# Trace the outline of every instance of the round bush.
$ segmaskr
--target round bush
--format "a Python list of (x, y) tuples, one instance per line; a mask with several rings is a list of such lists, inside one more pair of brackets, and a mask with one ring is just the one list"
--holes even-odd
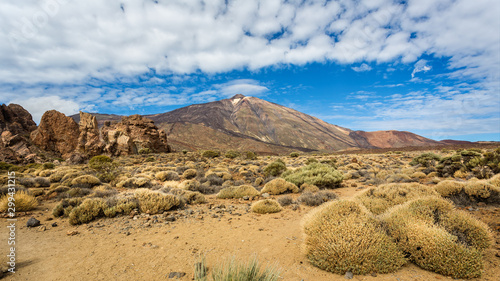
[(288, 171), (282, 174), (282, 177), (286, 180), (293, 183), (298, 186), (300, 186), (304, 183), (308, 183), (324, 188), (334, 188), (339, 186), (343, 179), (343, 177), (341, 173), (331, 166), (324, 164), (318, 163), (314, 163), (298, 169), (294, 171)]
[(265, 176), (267, 177), (271, 176), (276, 177), (280, 175), (285, 171), (287, 170), (286, 165), (283, 160), (279, 159), (275, 161), (266, 166), (263, 171)]
[(252, 204), (251, 209), (253, 212), (262, 214), (275, 213), (280, 212), (282, 209), (280, 205), (276, 200), (269, 199), (265, 199), (256, 202)]
[(304, 231), (307, 236), (305, 240), (307, 257), (314, 266), (327, 271), (339, 274), (345, 274), (348, 270), (355, 274), (382, 273), (394, 272), (406, 263), (404, 255), (393, 241), (386, 233), (379, 222), (373, 218), (363, 206), (353, 201), (345, 200), (340, 200), (327, 203), (313, 210), (309, 215), (304, 218)]
[(425, 196), (436, 196), (438, 195), (432, 187), (416, 183), (394, 183), (382, 185), (368, 189), (355, 198), (360, 202), (374, 214), (381, 214), (391, 207), (411, 200)]
[(258, 191), (253, 187), (249, 185), (241, 185), (239, 186), (233, 186), (225, 188), (219, 191), (218, 195), (217, 193), (217, 198), (224, 199), (238, 198), (242, 198), (245, 196), (253, 197), (259, 195), (259, 191)]
[(408, 255), (410, 260), (422, 268), (455, 278), (473, 278), (481, 276), (483, 266), (482, 257), (482, 251), (491, 245), (492, 237), (487, 226), (466, 213), (455, 209), (452, 203), (439, 197), (428, 197), (414, 200), (393, 208), (383, 216), (388, 232), (397, 242), (400, 248)]
[(289, 192), (295, 193), (299, 193), (299, 189), (296, 185), (281, 178), (276, 178), (264, 185), (264, 187), (261, 191), (261, 193), (268, 193), (272, 195), (277, 195)]

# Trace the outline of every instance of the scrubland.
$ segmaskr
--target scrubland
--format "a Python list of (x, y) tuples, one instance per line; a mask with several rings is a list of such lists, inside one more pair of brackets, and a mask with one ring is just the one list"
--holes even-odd
[[(296, 152), (289, 155), (275, 156), (257, 155), (251, 152), (223, 151), (207, 151), (160, 154), (147, 154), (113, 158), (98, 155), (83, 165), (68, 165), (60, 161), (22, 166), (0, 163), (0, 211), (7, 219), (8, 197), (8, 171), (15, 171), (17, 184), (15, 198), (18, 221), (18, 273), (3, 273), (16, 280), (62, 280), (74, 279), (91, 280), (127, 279), (148, 280), (175, 278), (187, 280), (341, 280), (351, 275), (360, 280), (402, 278), (417, 280), (441, 278), (496, 280), (500, 273), (500, 149), (473, 148), (464, 150), (395, 151), (366, 154), (307, 154)], [(33, 228), (23, 225), (31, 216), (39, 219), (42, 225)], [(2, 219), (2, 229), (8, 223)], [(6, 240), (1, 247), (7, 249)]]

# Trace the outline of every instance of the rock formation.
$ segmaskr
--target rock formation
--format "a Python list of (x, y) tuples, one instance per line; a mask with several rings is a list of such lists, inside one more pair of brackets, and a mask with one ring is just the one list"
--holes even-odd
[(55, 110), (51, 110), (44, 113), (41, 119), (39, 127), (31, 133), (31, 141), (40, 148), (54, 153), (65, 158), (69, 157), (75, 150), (78, 144), (79, 130), (78, 124), (71, 118)]
[(19, 105), (15, 104), (6, 105), (2, 104), (0, 107), (0, 161), (10, 162), (11, 163), (24, 162), (30, 159), (34, 159), (33, 148), (30, 143), (29, 138), (30, 133), (36, 129), (36, 124), (32, 119), (31, 114)]
[(78, 139), (77, 153), (78, 152), (85, 155), (92, 156), (98, 155), (103, 152), (104, 144), (100, 137), (98, 125), (96, 117), (84, 112), (80, 112), (80, 118), (79, 127), (80, 133)]
[(137, 154), (143, 149), (148, 149), (152, 152), (160, 153), (161, 152), (170, 152), (169, 148), (167, 144), (167, 140), (165, 132), (159, 131), (152, 120), (138, 115), (131, 115), (133, 116), (123, 117), (121, 122), (111, 125), (107, 123), (102, 129), (103, 140), (106, 145), (104, 151), (112, 155), (122, 155)]

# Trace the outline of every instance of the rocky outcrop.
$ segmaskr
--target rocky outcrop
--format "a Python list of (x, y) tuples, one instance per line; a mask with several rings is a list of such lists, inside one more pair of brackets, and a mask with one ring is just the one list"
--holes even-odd
[(156, 153), (165, 152), (170, 152), (169, 148), (167, 144), (167, 138), (165, 132), (159, 131), (152, 120), (138, 115), (131, 115), (133, 116), (123, 117), (121, 122), (113, 125), (106, 123), (101, 132), (105, 144), (104, 151), (109, 154), (117, 156), (122, 155), (136, 154), (143, 150), (149, 150)]
[(36, 150), (30, 143), (29, 138), (30, 133), (36, 129), (36, 124), (32, 119), (32, 115), (21, 106), (16, 104), (7, 105), (3, 104), (0, 107), (0, 161), (13, 163), (31, 161), (30, 159), (34, 159), (33, 155), (33, 151)]
[(80, 116), (79, 128), (80, 132), (78, 140), (77, 152), (85, 155), (92, 156), (98, 155), (102, 153), (105, 145), (100, 137), (98, 125), (96, 117), (84, 112), (80, 112)]
[(65, 158), (71, 155), (75, 150), (78, 143), (79, 133), (80, 133), (78, 124), (71, 118), (55, 110), (52, 110), (45, 112), (41, 119), (39, 127), (31, 133), (31, 141), (40, 148), (54, 153)]

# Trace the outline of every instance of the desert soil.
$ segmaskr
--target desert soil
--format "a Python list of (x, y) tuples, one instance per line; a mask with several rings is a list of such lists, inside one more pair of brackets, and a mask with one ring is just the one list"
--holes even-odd
[[(71, 226), (66, 219), (54, 219), (50, 212), (57, 203), (46, 201), (33, 212), (18, 218), (16, 234), (16, 252), (17, 258), (16, 273), (7, 275), (4, 280), (193, 280), (194, 265), (201, 254), (205, 255), (208, 267), (234, 256), (238, 259), (247, 259), (255, 254), (262, 264), (277, 264), (281, 271), (282, 280), (302, 281), (345, 280), (344, 276), (323, 271), (309, 264), (303, 250), (304, 237), (301, 231), (301, 219), (312, 208), (301, 206), (296, 211), (287, 206), (281, 213), (262, 215), (249, 212), (249, 201), (237, 200), (217, 200), (214, 195), (207, 197), (209, 203), (171, 212), (165, 215), (150, 216), (140, 215), (97, 220), (85, 225)], [(478, 208), (465, 209), (487, 223), (495, 231), (496, 245), (485, 254), (485, 271), (482, 277), (474, 280), (500, 281), (500, 208), (483, 206)], [(431, 280), (452, 278), (423, 270), (411, 263), (394, 273), (370, 275), (355, 275), (353, 280)], [(2, 257), (8, 248), (6, 237), (8, 237), (6, 219), (0, 219), (0, 230)], [(349, 187), (334, 190), (340, 198), (351, 197), (360, 192), (361, 188)], [(27, 228), (26, 222), (32, 215), (41, 221), (43, 227)], [(183, 277), (176, 279), (167, 278), (171, 272), (186, 273)], [(176, 217), (175, 221), (167, 221), (167, 218)], [(67, 235), (72, 232), (77, 234)]]

